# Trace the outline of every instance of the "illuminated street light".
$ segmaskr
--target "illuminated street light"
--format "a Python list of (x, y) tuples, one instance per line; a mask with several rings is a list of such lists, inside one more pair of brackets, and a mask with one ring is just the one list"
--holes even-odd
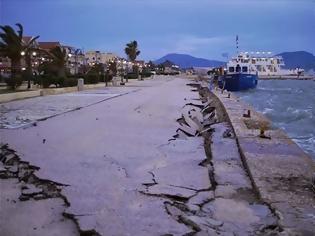
[(32, 55), (35, 56), (36, 56), (36, 52), (33, 52)]
[(22, 50), (21, 55), (24, 56), (25, 54), (24, 50), (23, 52)]

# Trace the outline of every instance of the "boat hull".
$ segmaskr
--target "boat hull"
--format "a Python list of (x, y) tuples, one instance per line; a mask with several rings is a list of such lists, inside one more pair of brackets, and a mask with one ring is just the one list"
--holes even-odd
[(219, 83), (219, 87), (222, 88), (223, 88), (229, 91), (240, 91), (250, 89), (252, 89), (256, 87), (258, 83), (258, 76), (253, 74), (246, 74), (240, 73), (238, 74), (228, 74), (221, 77), (220, 76)]

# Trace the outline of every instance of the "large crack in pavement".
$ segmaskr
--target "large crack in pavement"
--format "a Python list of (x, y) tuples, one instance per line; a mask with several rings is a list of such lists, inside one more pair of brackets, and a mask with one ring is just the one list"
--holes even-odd
[[(165, 198), (164, 206), (167, 213), (179, 223), (188, 226), (192, 231), (187, 235), (280, 235), (282, 230), (278, 223), (277, 215), (265, 203), (261, 202), (252, 185), (246, 170), (243, 165), (236, 142), (234, 133), (228, 122), (228, 118), (219, 102), (212, 97), (206, 86), (202, 86), (202, 82), (194, 82), (187, 85), (194, 87), (193, 92), (198, 92), (201, 100), (188, 101), (183, 108), (181, 117), (177, 119), (179, 126), (173, 138), (169, 140), (168, 144), (159, 147), (163, 155), (169, 158), (170, 164), (154, 169), (149, 172), (152, 177), (152, 183), (143, 183), (146, 189), (139, 191), (146, 195)], [(192, 150), (185, 150), (182, 141), (191, 147), (189, 142), (202, 138), (205, 158), (190, 162), (190, 167), (198, 173), (198, 177), (192, 176), (185, 164), (185, 157), (196, 155)], [(194, 187), (185, 176), (202, 179), (202, 172), (198, 172), (198, 168), (203, 168), (207, 170), (208, 188)], [(180, 152), (183, 158), (177, 158), (170, 153)], [(178, 152), (178, 146), (184, 149)], [(183, 167), (185, 174), (180, 173)], [(179, 180), (180, 184), (173, 184)], [(192, 184), (198, 185), (198, 181)], [(172, 165), (173, 160), (176, 164)], [(162, 177), (166, 175), (167, 179)], [(165, 173), (173, 173), (168, 175)]]
[[(75, 216), (65, 212), (66, 208), (70, 207), (70, 204), (66, 197), (62, 193), (62, 188), (69, 186), (64, 184), (59, 183), (49, 180), (41, 179), (36, 176), (36, 173), (40, 168), (32, 165), (29, 163), (21, 160), (14, 150), (10, 149), (7, 144), (0, 144), (0, 181), (7, 179), (16, 179), (15, 185), (20, 189), (20, 195), (18, 200), (22, 202), (32, 201), (32, 203), (35, 201), (40, 201), (50, 199), (62, 199), (64, 211), (62, 213), (63, 216), (73, 221), (77, 227), (76, 235), (87, 236), (99, 236), (100, 234), (93, 229), (85, 230), (81, 229)], [(16, 204), (16, 200), (8, 199), (12, 201)], [(51, 211), (53, 208), (52, 204)]]
[[(194, 87), (193, 93), (198, 93), (199, 99), (187, 99), (177, 120), (178, 126), (172, 138), (166, 143), (156, 147), (163, 158), (146, 170), (147, 176), (138, 191), (149, 198), (160, 198), (158, 209), (166, 212), (173, 223), (185, 228), (186, 235), (277, 235), (281, 233), (277, 216), (267, 205), (259, 200), (241, 160), (234, 133), (220, 104), (211, 95), (205, 85), (201, 82), (196, 81), (187, 85)], [(61, 215), (64, 219), (69, 219), (76, 227), (76, 231), (73, 235), (101, 236), (91, 224), (86, 228), (80, 224), (80, 218), (90, 215), (76, 215), (73, 211), (69, 211), (70, 203), (61, 191), (72, 187), (35, 177), (39, 168), (21, 160), (7, 145), (1, 145), (0, 178), (15, 178), (20, 185), (20, 201), (44, 201), (48, 199), (60, 199), (63, 203)], [(104, 155), (105, 161), (114, 166), (120, 173), (122, 177), (128, 180), (132, 178), (133, 172), (129, 169), (130, 174), (118, 160), (108, 155)], [(138, 112), (139, 108), (134, 111)]]

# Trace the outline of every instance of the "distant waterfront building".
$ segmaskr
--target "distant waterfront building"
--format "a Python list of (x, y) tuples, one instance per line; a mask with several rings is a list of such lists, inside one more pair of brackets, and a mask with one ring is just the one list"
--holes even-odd
[(86, 65), (85, 56), (82, 49), (79, 49), (72, 46), (68, 46), (62, 45), (64, 46), (60, 46), (65, 50), (66, 50), (68, 60), (67, 67), (69, 70), (70, 74), (74, 74), (83, 73), (83, 69), (82, 68)]
[(164, 73), (167, 74), (174, 74), (179, 73), (179, 66), (168, 60), (166, 60), (166, 61), (160, 64), (164, 69)]
[(56, 47), (61, 47), (61, 46), (60, 42), (56, 41), (52, 42), (38, 42), (38, 47), (43, 50), (48, 51), (49, 51)]
[(100, 63), (103, 64), (107, 64), (107, 63), (116, 59), (119, 58), (116, 54), (108, 52), (94, 51), (87, 51), (85, 54), (85, 59), (88, 65), (92, 65)]

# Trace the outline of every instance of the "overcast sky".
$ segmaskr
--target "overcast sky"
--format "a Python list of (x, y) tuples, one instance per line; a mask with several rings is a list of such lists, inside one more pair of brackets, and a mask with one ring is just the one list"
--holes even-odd
[(82, 48), (88, 50), (92, 49), (118, 53), (124, 57), (123, 49), (126, 43), (132, 40), (137, 40), (141, 51), (140, 58), (147, 60), (156, 59), (172, 52), (185, 53), (200, 57), (223, 60), (222, 53), (227, 52), (231, 55), (235, 53), (235, 36), (239, 35), (240, 49), (244, 51), (271, 51), (275, 53), (290, 51), (305, 50), (315, 54), (315, 0), (309, 0), (0, 0), (0, 25), (22, 23), (26, 35), (40, 35), (40, 41), (59, 41), (64, 44)]

